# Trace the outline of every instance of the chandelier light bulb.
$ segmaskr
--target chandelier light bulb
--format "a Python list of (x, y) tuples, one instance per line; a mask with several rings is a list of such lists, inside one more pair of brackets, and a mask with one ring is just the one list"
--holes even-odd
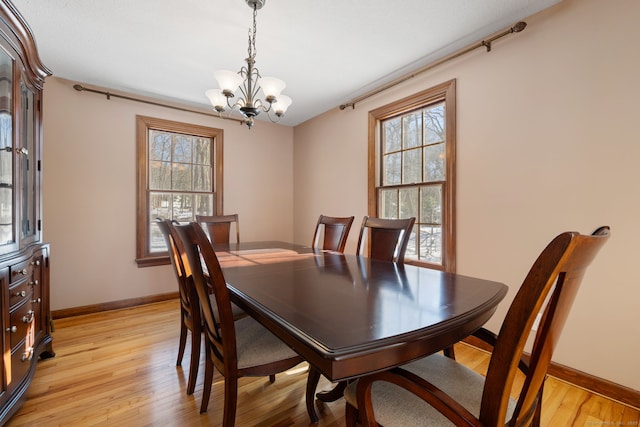
[(292, 103), (292, 99), (289, 97), (285, 95), (279, 95), (276, 101), (272, 104), (272, 108), (274, 109), (276, 116), (280, 117), (284, 115), (284, 114), (288, 108)]
[(277, 78), (273, 77), (263, 77), (259, 79), (259, 84), (265, 96), (266, 101), (271, 102), (279, 97), (281, 92), (286, 86), (285, 82)]
[(214, 73), (214, 77), (218, 83), (219, 87), (226, 96), (232, 96), (243, 82), (243, 78), (237, 73), (232, 71), (226, 70), (219, 70)]
[(218, 89), (210, 89), (205, 92), (205, 94), (216, 111), (220, 113), (224, 111), (227, 103), (227, 98), (224, 94), (222, 90)]

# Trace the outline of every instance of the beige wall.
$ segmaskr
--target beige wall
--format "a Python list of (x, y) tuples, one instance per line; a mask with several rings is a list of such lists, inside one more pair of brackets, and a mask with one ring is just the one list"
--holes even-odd
[(458, 272), (506, 282), (511, 291), (488, 326), (496, 332), (509, 304), (536, 256), (555, 235), (568, 229), (588, 233), (603, 223), (612, 226), (612, 237), (590, 269), (569, 318), (554, 358), (557, 362), (640, 391), (638, 303), (640, 299), (640, 280), (638, 238), (640, 234), (640, 166), (639, 120), (640, 30), (636, 22), (640, 14), (640, 2), (633, 0), (570, 0), (531, 18), (525, 31), (496, 42), (491, 53), (480, 49), (343, 111), (336, 109), (296, 127), (294, 135), (294, 235), (297, 242), (309, 243), (318, 214), (357, 216), (346, 251), (354, 251), (360, 219), (367, 213), (367, 111), (453, 78), (457, 79), (457, 174)]
[(288, 127), (259, 122), (249, 131), (237, 122), (114, 98), (107, 100), (103, 95), (74, 91), (72, 82), (50, 77), (45, 83), (44, 102), (44, 154), (43, 158), (44, 196), (44, 238), (51, 243), (51, 308), (55, 310), (178, 291), (170, 266), (138, 268), (135, 262), (136, 163), (135, 118), (137, 114), (215, 127), (224, 129), (224, 212), (240, 214), (241, 236), (243, 240), (293, 240), (293, 204), (293, 129)]

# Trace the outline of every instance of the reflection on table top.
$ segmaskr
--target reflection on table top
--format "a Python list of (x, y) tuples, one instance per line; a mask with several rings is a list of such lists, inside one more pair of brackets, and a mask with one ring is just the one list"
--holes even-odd
[(254, 242), (216, 246), (216, 251), (234, 302), (240, 306), (293, 348), (331, 380), (343, 379), (394, 366), (437, 351), (467, 336), (488, 320), (506, 293), (507, 287), (500, 283), (413, 266), (378, 261), (356, 256), (331, 252), (315, 251), (310, 248), (283, 242)]

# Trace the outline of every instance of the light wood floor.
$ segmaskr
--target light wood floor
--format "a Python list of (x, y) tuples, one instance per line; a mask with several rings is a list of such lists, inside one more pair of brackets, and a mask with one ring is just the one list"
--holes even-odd
[[(179, 306), (176, 300), (134, 308), (56, 320), (54, 338), (56, 357), (40, 361), (26, 401), (17, 414), (6, 425), (11, 427), (24, 426), (219, 426), (222, 419), (223, 380), (217, 372), (208, 412), (200, 416), (199, 408), (202, 391), (202, 374), (191, 397), (184, 393), (188, 373), (189, 345), (181, 368), (175, 366), (178, 338)], [(304, 396), (306, 369), (302, 368), (278, 375), (275, 383), (270, 384), (267, 378), (244, 378), (240, 380), (237, 426), (310, 426), (305, 409)], [(638, 426), (640, 412), (557, 380), (550, 378), (546, 384), (543, 407), (543, 426)], [(461, 344), (456, 347), (457, 359), (482, 373), (487, 368), (488, 354), (467, 345)], [(344, 402), (319, 405), (322, 418), (317, 425), (321, 427), (344, 425)], [(323, 379), (318, 389), (330, 388), (330, 383)], [(203, 362), (199, 373), (204, 374)]]

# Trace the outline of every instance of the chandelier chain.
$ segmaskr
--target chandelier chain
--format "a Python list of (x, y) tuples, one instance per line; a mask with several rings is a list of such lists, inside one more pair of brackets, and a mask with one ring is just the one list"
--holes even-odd
[(256, 48), (256, 38), (257, 26), (256, 22), (257, 12), (257, 8), (254, 4), (253, 11), (253, 28), (249, 30), (249, 41), (248, 52), (249, 58), (254, 59), (257, 53)]

